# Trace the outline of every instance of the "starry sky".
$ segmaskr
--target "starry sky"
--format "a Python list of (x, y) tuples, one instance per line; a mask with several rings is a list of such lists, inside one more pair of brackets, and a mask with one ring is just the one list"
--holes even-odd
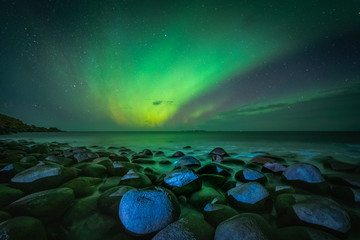
[(40, 1), (17, 0), (0, 0), (0, 112), (20, 119), (27, 123), (48, 127), (55, 126), (64, 130), (94, 131), (125, 130), (186, 130), (190, 129), (236, 131), (360, 131), (360, 1), (312, 0), (263, 1), (257, 0), (186, 0), (180, 1), (134, 0), (74, 1), (58, 0)]

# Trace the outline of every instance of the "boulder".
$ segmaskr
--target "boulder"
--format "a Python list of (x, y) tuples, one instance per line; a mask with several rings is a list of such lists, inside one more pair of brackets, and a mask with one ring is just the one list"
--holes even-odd
[(229, 157), (229, 155), (223, 148), (217, 147), (218, 148), (214, 148), (209, 154), (210, 156), (215, 155), (217, 155), (223, 157)]
[(269, 163), (265, 163), (262, 168), (262, 171), (265, 172), (277, 173), (281, 173), (286, 170), (286, 167), (276, 162), (272, 163), (268, 162)]
[(209, 203), (204, 207), (203, 211), (204, 219), (211, 225), (215, 228), (222, 222), (234, 216), (239, 214), (236, 210), (229, 206), (223, 204)]
[(330, 174), (326, 176), (328, 181), (329, 181), (333, 183), (347, 186), (352, 187), (360, 188), (360, 175), (358, 174), (354, 174), (343, 173), (339, 174)]
[(152, 238), (152, 240), (192, 240), (204, 240), (213, 239), (215, 230), (205, 221), (201, 217), (195, 216), (189, 215), (191, 216), (186, 216), (169, 225), (163, 229)]
[(47, 240), (45, 229), (41, 221), (37, 219), (32, 217), (20, 216), (21, 217), (16, 217), (0, 223), (0, 239), (5, 240), (22, 240), (26, 239), (37, 240)]
[(97, 186), (98, 185), (102, 182), (102, 178), (84, 177), (77, 177), (63, 184), (61, 187), (68, 188), (72, 189), (76, 198), (83, 197), (90, 195), (94, 192)]
[(200, 162), (194, 157), (190, 156), (184, 156), (180, 158), (176, 161), (175, 166), (177, 167), (181, 167), (188, 166), (186, 167), (193, 166), (201, 166)]
[(25, 170), (19, 173), (13, 177), (10, 181), (10, 185), (13, 187), (18, 188), (28, 193), (57, 187), (66, 181), (75, 177), (76, 177), (77, 173), (74, 169), (70, 168), (66, 168), (59, 165), (39, 164), (35, 166)]
[(60, 157), (62, 156), (49, 155), (51, 156), (48, 156), (44, 159), (47, 161), (59, 164), (65, 166), (72, 166), (70, 165), (74, 164), (74, 160), (70, 158)]
[(360, 189), (346, 186), (333, 185), (335, 186), (332, 186), (331, 191), (332, 195), (336, 198), (341, 199), (348, 202), (349, 203), (359, 204), (360, 202)]
[(255, 240), (267, 240), (278, 239), (274, 235), (274, 231), (266, 220), (262, 217), (260, 215), (248, 213), (242, 213), (224, 221), (221, 223), (219, 225), (216, 229), (214, 240), (234, 240), (238, 239)]
[(119, 208), (119, 216), (122, 224), (129, 233), (136, 236), (141, 236), (157, 232), (178, 219), (180, 214), (180, 207), (174, 194), (170, 191), (164, 188), (158, 187), (153, 188), (139, 189), (132, 189), (124, 194), (121, 200)]
[(283, 225), (303, 225), (317, 228), (321, 230), (325, 230), (337, 234), (346, 234), (350, 229), (351, 226), (349, 214), (341, 208), (339, 204), (332, 200), (327, 198), (315, 196), (291, 194), (281, 194), (276, 199), (276, 203), (275, 205), (278, 217)]
[(329, 191), (329, 187), (318, 168), (310, 164), (304, 163), (297, 163), (291, 165), (284, 171), (282, 175), (284, 180), (292, 185), (300, 187), (310, 191), (314, 191), (320, 193), (325, 193)]
[(92, 177), (100, 178), (105, 176), (107, 172), (107, 168), (103, 165), (94, 163), (88, 163), (83, 166), (81, 173), (83, 176)]
[(214, 163), (210, 163), (204, 166), (199, 169), (198, 169), (197, 173), (200, 174), (217, 174), (226, 177), (230, 177), (231, 175), (232, 169), (227, 167), (220, 164)]
[(164, 181), (164, 186), (168, 188), (173, 191), (176, 195), (187, 195), (192, 193), (200, 189), (202, 184), (202, 182), (198, 175), (192, 170), (190, 169), (184, 168), (182, 169), (174, 170), (166, 174), (166, 175), (163, 181)]
[(97, 208), (98, 196), (93, 195), (91, 196), (85, 197), (80, 199), (76, 199), (63, 218), (62, 222), (67, 226), (70, 226), (79, 221), (93, 214), (97, 211)]
[(19, 199), (9, 205), (6, 209), (8, 211), (14, 215), (25, 215), (45, 219), (54, 219), (60, 216), (70, 207), (74, 200), (74, 194), (72, 190), (68, 188), (56, 188), (53, 189), (37, 192), (26, 196)]
[(172, 154), (171, 158), (177, 158), (181, 157), (185, 155), (182, 151), (177, 151), (173, 154)]
[(108, 170), (111, 175), (114, 176), (124, 176), (128, 171), (132, 169), (135, 170), (139, 170), (143, 168), (139, 164), (124, 162), (116, 162), (116, 161), (111, 164), (113, 165), (108, 166)]
[(130, 186), (136, 188), (142, 188), (152, 186), (152, 183), (150, 179), (144, 174), (137, 172), (133, 170), (129, 170), (121, 179), (120, 184)]
[(253, 170), (249, 168), (245, 168), (245, 169), (238, 171), (235, 175), (235, 179), (239, 181), (246, 182), (252, 182), (252, 181), (256, 182), (263, 183), (267, 182), (267, 179), (265, 175), (255, 170)]
[(97, 153), (96, 153), (89, 151), (80, 151), (76, 153), (73, 156), (77, 162), (87, 162), (100, 157), (99, 156)]
[(271, 201), (269, 192), (260, 184), (256, 182), (251, 182), (239, 185), (231, 189), (227, 192), (227, 196), (230, 203), (234, 208), (240, 211), (256, 212), (260, 212), (272, 209), (271, 208)]

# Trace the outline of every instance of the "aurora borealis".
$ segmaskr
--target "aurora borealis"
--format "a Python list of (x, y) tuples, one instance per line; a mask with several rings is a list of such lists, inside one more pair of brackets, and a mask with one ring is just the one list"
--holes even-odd
[(343, 1), (117, 1), (5, 1), (0, 2), (0, 62), (0, 112), (19, 118), (27, 122), (45, 126), (55, 126), (67, 130), (182, 130), (186, 129), (229, 130), (360, 130), (360, 2), (355, 0)]

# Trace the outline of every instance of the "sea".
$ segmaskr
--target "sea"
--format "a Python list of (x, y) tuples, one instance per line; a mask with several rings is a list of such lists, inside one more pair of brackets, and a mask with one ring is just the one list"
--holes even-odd
[(239, 132), (241, 131), (230, 132), (186, 131), (172, 132), (71, 132), (41, 133), (18, 133), (10, 135), (2, 135), (0, 139), (5, 140), (31, 140), (37, 143), (54, 142), (67, 143), (71, 146), (81, 146), (102, 148), (107, 149), (110, 147), (127, 147), (134, 151), (139, 152), (146, 148), (155, 151), (163, 151), (167, 155), (171, 155), (173, 152), (181, 150), (186, 146), (190, 146), (192, 150), (192, 155), (197, 156), (204, 155), (208, 153), (216, 147), (222, 147), (234, 158), (238, 158), (243, 160), (247, 160), (259, 154), (267, 153), (279, 156), (289, 156), (296, 157), (297, 161), (305, 162), (321, 156), (331, 156), (341, 161), (356, 163), (360, 163), (360, 132)]

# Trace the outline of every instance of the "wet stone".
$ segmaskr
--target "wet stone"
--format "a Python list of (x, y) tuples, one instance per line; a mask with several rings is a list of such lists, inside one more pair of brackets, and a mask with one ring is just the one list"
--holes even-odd
[(249, 169), (250, 168), (246, 168), (244, 169), (239, 171), (235, 174), (235, 178), (239, 181), (248, 182), (254, 181), (256, 182), (263, 183), (267, 182), (267, 179), (265, 175), (255, 170)]
[(38, 240), (47, 240), (45, 229), (41, 221), (35, 218), (31, 217), (23, 216), (19, 216), (21, 217), (16, 217), (0, 223), (0, 238), (4, 240), (21, 240), (25, 239)]
[(184, 156), (180, 158), (176, 161), (175, 166), (178, 167), (189, 166), (187, 167), (192, 166), (201, 166), (200, 162), (194, 157), (190, 156)]
[(211, 225), (216, 228), (220, 223), (234, 216), (239, 214), (236, 210), (229, 206), (223, 204), (209, 203), (204, 207), (203, 211), (204, 219)]
[(228, 198), (231, 205), (236, 209), (243, 211), (257, 212), (267, 210), (271, 207), (270, 195), (268, 191), (260, 184), (256, 182), (251, 182), (242, 184), (234, 188), (230, 189), (227, 193)]
[(175, 196), (169, 190), (158, 187), (153, 188), (143, 189), (134, 189), (127, 192), (122, 197), (119, 208), (119, 217), (124, 228), (132, 235), (139, 236), (150, 234), (159, 231), (178, 219), (180, 214), (180, 207)]
[(194, 171), (190, 169), (184, 168), (185, 169), (180, 169), (172, 171), (166, 174), (165, 178), (164, 179), (164, 186), (168, 188), (173, 191), (176, 195), (187, 195), (200, 189), (202, 184), (202, 183), (199, 177)]
[(119, 186), (109, 189), (102, 193), (98, 200), (98, 205), (99, 207), (103, 212), (112, 216), (117, 216), (118, 214), (119, 205), (122, 198), (125, 193), (130, 190), (134, 188), (133, 187), (127, 186)]
[(121, 179), (120, 184), (130, 186), (136, 188), (142, 188), (152, 186), (152, 183), (150, 179), (144, 174), (137, 172), (133, 170), (129, 170)]

